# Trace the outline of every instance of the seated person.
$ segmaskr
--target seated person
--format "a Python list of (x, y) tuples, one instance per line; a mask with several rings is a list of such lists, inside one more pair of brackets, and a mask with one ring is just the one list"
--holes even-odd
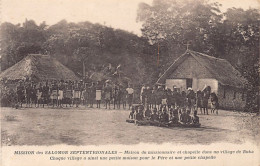
[(197, 110), (195, 110), (194, 113), (194, 115), (192, 119), (193, 124), (199, 124), (199, 117), (197, 115)]
[(138, 108), (138, 111), (135, 112), (135, 117), (134, 115), (135, 119), (135, 120), (139, 121), (143, 120), (143, 113), (141, 109), (142, 108)]
[(172, 123), (177, 124), (179, 120), (178, 109), (173, 109), (172, 112), (172, 120), (171, 118)]
[(154, 121), (159, 121), (159, 115), (157, 113), (157, 109), (155, 108), (154, 107), (153, 112), (151, 116), (151, 119), (149, 120)]
[(164, 123), (168, 123), (169, 121), (169, 114), (168, 116), (166, 108), (164, 108), (162, 113), (160, 117), (160, 122)]
[(190, 116), (191, 110), (189, 109), (187, 109), (187, 123), (192, 123), (192, 119), (191, 114)]
[(151, 109), (150, 111), (149, 106), (147, 106), (147, 108), (145, 112), (145, 117), (149, 119), (151, 118), (151, 113), (152, 115)]
[(133, 106), (131, 109), (131, 111), (129, 115), (129, 119), (134, 119), (134, 116), (135, 110)]
[(185, 108), (183, 108), (180, 118), (180, 122), (184, 124), (188, 124), (192, 122), (191, 120), (191, 116), (188, 114), (187, 113)]

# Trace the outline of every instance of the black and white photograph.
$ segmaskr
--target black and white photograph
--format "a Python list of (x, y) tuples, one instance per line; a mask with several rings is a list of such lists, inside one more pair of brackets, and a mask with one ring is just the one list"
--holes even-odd
[(259, 105), (260, 101), (259, 56), (259, 40), (260, 2), (256, 0), (239, 1), (227, 0), (67, 0), (2, 0), (0, 8), (1, 13), (0, 36), (0, 59), (1, 139), (1, 147), (18, 146), (43, 146), (66, 145), (70, 146), (137, 145), (141, 143), (156, 144), (170, 143), (174, 145), (208, 145), (216, 143), (228, 143), (239, 145), (249, 142), (259, 147), (260, 133)]

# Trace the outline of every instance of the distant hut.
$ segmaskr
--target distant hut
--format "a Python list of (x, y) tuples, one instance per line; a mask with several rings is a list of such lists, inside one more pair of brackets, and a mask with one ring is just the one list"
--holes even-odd
[(76, 74), (58, 61), (53, 58), (49, 55), (33, 54), (29, 54), (29, 55), (11, 67), (0, 73), (0, 80), (5, 80), (9, 81), (14, 82), (21, 80), (30, 80), (35, 82), (39, 82), (47, 80), (79, 80), (79, 78), (75, 75)]
[(168, 88), (172, 89), (174, 86), (181, 89), (181, 90), (185, 90), (190, 87), (195, 91), (202, 90), (205, 86), (210, 86), (212, 91), (218, 95), (220, 107), (227, 109), (243, 109), (246, 103), (244, 91), (244, 86), (247, 82), (247, 80), (241, 76), (241, 75), (227, 60), (213, 57), (205, 54), (189, 50), (187, 50), (184, 54), (179, 57), (161, 76), (158, 80), (156, 84), (165, 84)]

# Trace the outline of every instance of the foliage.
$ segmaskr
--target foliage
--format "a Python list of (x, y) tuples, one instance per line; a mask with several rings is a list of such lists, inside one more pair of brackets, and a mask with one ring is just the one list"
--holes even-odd
[(259, 22), (260, 15), (258, 9), (250, 9), (246, 10), (237, 8), (230, 8), (224, 13), (220, 11), (221, 4), (205, 0), (154, 0), (152, 4), (140, 3), (137, 14), (137, 21), (142, 22), (142, 36), (140, 37), (128, 32), (98, 24), (93, 24), (89, 22), (72, 23), (62, 20), (54, 25), (48, 26), (44, 22), (38, 25), (32, 20), (26, 20), (21, 26), (20, 24), (2, 23), (0, 28), (1, 42), (1, 70), (4, 70), (16, 63), (30, 53), (38, 53), (49, 54), (53, 56), (62, 63), (67, 66), (80, 76), (86, 75), (88, 76), (95, 72), (103, 72), (106, 67), (110, 64), (115, 67), (121, 64), (124, 75), (131, 79), (134, 86), (139, 86), (143, 83), (148, 83), (153, 84), (161, 73), (179, 56), (187, 49), (186, 43), (190, 44), (189, 49), (196, 51), (205, 53), (217, 57), (227, 59), (231, 64), (237, 68), (248, 81), (246, 88), (248, 91), (248, 111), (257, 108), (257, 92), (259, 88)]

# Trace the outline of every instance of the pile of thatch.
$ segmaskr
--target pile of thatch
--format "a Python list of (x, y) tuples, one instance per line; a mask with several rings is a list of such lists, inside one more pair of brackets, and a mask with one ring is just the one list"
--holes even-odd
[(79, 79), (75, 74), (75, 73), (59, 62), (51, 57), (50, 55), (33, 54), (29, 54), (29, 55), (13, 66), (7, 69), (0, 74), (0, 80), (9, 80), (13, 81), (18, 80), (23, 80), (28, 79), (34, 81), (55, 80), (79, 80)]

